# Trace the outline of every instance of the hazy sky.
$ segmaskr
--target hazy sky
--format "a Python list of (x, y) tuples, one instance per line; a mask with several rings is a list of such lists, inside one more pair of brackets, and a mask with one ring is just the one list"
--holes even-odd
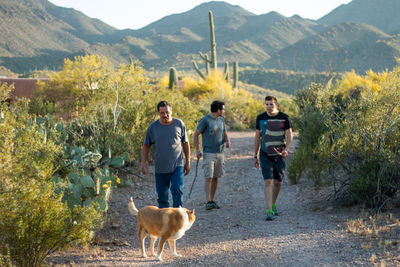
[[(110, 25), (119, 29), (126, 29), (124, 28), (137, 29), (143, 27), (168, 15), (185, 12), (206, 1), (200, 0), (104, 0), (48, 0), (54, 4), (63, 7), (71, 7), (82, 12), (86, 15), (93, 18), (97, 18)], [(299, 15), (304, 18), (317, 19), (325, 15), (341, 4), (347, 4), (352, 0), (228, 0), (224, 1), (233, 5), (238, 5), (247, 10), (258, 15), (267, 13), (271, 11), (276, 11), (285, 16)]]

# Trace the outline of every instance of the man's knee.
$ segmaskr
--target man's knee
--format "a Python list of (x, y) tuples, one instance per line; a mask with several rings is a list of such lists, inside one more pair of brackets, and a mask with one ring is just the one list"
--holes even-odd
[(263, 181), (265, 182), (265, 186), (272, 186), (273, 182), (273, 179), (267, 179)]
[(281, 184), (281, 180), (277, 179), (273, 179), (273, 182), (275, 186), (280, 186)]

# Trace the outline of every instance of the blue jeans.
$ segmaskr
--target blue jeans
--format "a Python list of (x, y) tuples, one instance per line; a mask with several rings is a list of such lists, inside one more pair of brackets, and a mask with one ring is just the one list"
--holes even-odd
[(155, 173), (156, 186), (156, 190), (158, 195), (158, 202), (159, 208), (165, 208), (169, 207), (169, 188), (171, 191), (173, 202), (173, 207), (178, 207), (183, 205), (182, 203), (183, 189), (182, 191), (183, 185), (183, 166), (179, 166), (175, 168), (174, 172), (170, 173)]

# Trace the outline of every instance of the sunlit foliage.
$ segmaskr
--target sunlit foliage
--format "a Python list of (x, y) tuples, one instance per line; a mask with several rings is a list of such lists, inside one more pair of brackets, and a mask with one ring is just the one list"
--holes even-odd
[(310, 88), (297, 94), (296, 101), (299, 107), (299, 116), (297, 122), (300, 134), (300, 146), (290, 167), (289, 175), (292, 181), (297, 181), (306, 170), (308, 175), (319, 184), (328, 183), (335, 185), (336, 195), (342, 195), (354, 201), (362, 202), (372, 207), (380, 209), (394, 196), (400, 184), (399, 150), (400, 130), (400, 67), (396, 67), (392, 72), (374, 73), (370, 71), (364, 76), (360, 76), (352, 72), (348, 73), (334, 85), (322, 86), (313, 84)]

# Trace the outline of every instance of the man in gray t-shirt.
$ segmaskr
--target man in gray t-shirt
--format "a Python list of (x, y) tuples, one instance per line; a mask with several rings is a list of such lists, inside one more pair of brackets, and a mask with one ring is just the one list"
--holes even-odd
[[(225, 126), (225, 121), (222, 116), (225, 111), (224, 103), (220, 101), (214, 101), (211, 105), (211, 113), (203, 117), (199, 122), (193, 137), (194, 145), (196, 148), (196, 155), (199, 160), (204, 153), (203, 164), (204, 175), (206, 180), (205, 183), (205, 190), (207, 203), (206, 204), (206, 209), (209, 210), (219, 207), (214, 200), (214, 198), (218, 183), (218, 178), (222, 177), (224, 173), (224, 153), (223, 155), (224, 145), (228, 148), (230, 147), (230, 143)], [(199, 135), (202, 134), (202, 141), (203, 153), (199, 149)]]
[[(173, 207), (177, 207), (182, 206), (183, 184), (183, 174), (186, 175), (190, 172), (190, 148), (185, 125), (180, 119), (172, 118), (172, 106), (166, 101), (162, 101), (157, 104), (157, 109), (159, 113), (160, 119), (151, 123), (147, 130), (144, 143), (142, 149), (142, 154), (141, 169), (144, 174), (148, 172), (147, 159), (151, 144), (153, 147), (153, 156), (155, 163), (155, 170), (156, 188), (158, 196), (158, 200), (159, 208), (164, 208), (169, 207), (169, 190), (170, 188), (173, 200)], [(185, 160), (183, 156), (185, 154)]]

